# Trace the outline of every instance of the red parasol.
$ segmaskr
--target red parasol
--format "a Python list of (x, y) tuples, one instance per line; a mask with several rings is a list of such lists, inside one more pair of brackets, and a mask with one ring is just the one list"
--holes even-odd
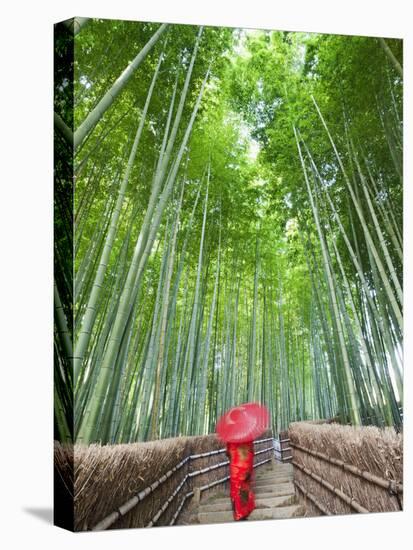
[(267, 408), (257, 403), (246, 403), (230, 409), (217, 421), (216, 430), (219, 438), (226, 442), (243, 443), (252, 441), (260, 435), (267, 429), (269, 422), (269, 413)]

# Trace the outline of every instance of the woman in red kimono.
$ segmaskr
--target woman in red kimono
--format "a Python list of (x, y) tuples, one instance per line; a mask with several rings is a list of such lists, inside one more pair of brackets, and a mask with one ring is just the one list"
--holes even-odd
[(234, 517), (235, 521), (246, 520), (249, 515), (255, 508), (255, 497), (250, 485), (252, 480), (253, 472), (254, 452), (253, 441), (245, 443), (227, 443), (227, 455), (230, 460), (230, 496), (233, 508)]
[(270, 417), (268, 409), (258, 403), (245, 403), (240, 405), (233, 407), (220, 417), (216, 425), (216, 431), (219, 438), (227, 444), (226, 451), (230, 461), (230, 494), (234, 516), (235, 521), (245, 520), (255, 508), (255, 496), (250, 486), (252, 481), (253, 473), (254, 451), (253, 441), (267, 429)]

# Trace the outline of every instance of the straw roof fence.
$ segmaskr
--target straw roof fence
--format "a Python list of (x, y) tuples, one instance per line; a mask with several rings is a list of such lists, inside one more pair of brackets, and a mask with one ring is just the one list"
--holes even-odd
[(307, 516), (392, 511), (402, 510), (403, 505), (403, 443), (402, 434), (398, 433), (392, 428), (381, 429), (373, 426), (360, 427), (304, 422), (298, 422), (290, 424), (289, 433), (293, 456), (294, 480), (300, 498), (305, 504)]
[(72, 444), (61, 444), (55, 441), (54, 452), (54, 524), (62, 528), (74, 531), (74, 509), (73, 505), (74, 487), (74, 463), (73, 456), (74, 450)]
[[(228, 476), (227, 456), (223, 451), (203, 458), (196, 455), (223, 449), (224, 445), (214, 434), (206, 436), (180, 437), (142, 443), (109, 445), (101, 446), (100, 444), (65, 446), (55, 441), (55, 469), (62, 486), (68, 486), (65, 497), (69, 502), (73, 493), (74, 513), (74, 531), (90, 530), (98, 526), (99, 529), (129, 528), (179, 523), (178, 509), (183, 512), (192, 498), (184, 498), (187, 493), (191, 497), (195, 488), (209, 485)], [(272, 449), (256, 455), (256, 462), (269, 459), (272, 455)], [(272, 440), (255, 445), (256, 452), (271, 447)], [(227, 488), (221, 483), (211, 487), (211, 491), (218, 487), (222, 490)], [(267, 432), (260, 439), (271, 437)], [(111, 516), (108, 523), (101, 521)], [(136, 498), (140, 492), (141, 498)], [(197, 474), (202, 470), (209, 470)]]

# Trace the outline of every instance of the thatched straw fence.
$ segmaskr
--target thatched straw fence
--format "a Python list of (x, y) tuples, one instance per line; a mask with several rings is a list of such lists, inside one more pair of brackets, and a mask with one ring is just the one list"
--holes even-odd
[[(74, 509), (73, 530), (78, 531), (128, 528), (179, 524), (180, 516), (191, 500), (219, 486), (224, 489), (228, 479), (228, 461), (223, 444), (215, 435), (174, 438), (143, 443), (102, 446), (98, 445), (65, 447), (55, 442), (55, 468), (62, 485), (72, 486)], [(255, 444), (255, 462), (257, 466), (270, 461), (273, 456), (273, 441), (270, 433), (265, 433)], [(70, 499), (70, 489), (66, 496)]]
[(74, 494), (74, 450), (73, 445), (69, 444), (63, 445), (55, 441), (54, 452), (54, 524), (67, 530), (74, 531), (74, 508), (73, 504)]
[(293, 457), (292, 461), (294, 468), (294, 481), (300, 499), (305, 505), (307, 516), (394, 511), (403, 510), (403, 436), (391, 428), (361, 427), (305, 422), (297, 422), (290, 425), (289, 434)]

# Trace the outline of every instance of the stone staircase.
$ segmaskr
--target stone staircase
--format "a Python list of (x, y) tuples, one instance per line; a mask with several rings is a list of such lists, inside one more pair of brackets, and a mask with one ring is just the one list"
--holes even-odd
[[(297, 504), (293, 481), (293, 465), (285, 463), (277, 463), (272, 465), (259, 467), (255, 472), (255, 480), (252, 485), (256, 499), (256, 507), (247, 520), (283, 519), (305, 515), (302, 506)], [(230, 522), (234, 521), (228, 489), (227, 494), (221, 492), (201, 500), (197, 509), (193, 510), (192, 514), (191, 523), (197, 523), (206, 524)]]

